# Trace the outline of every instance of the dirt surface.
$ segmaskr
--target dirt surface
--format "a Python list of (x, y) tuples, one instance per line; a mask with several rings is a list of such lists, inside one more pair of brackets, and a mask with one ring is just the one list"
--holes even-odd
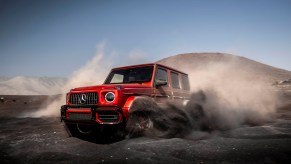
[(189, 135), (184, 138), (160, 138), (142, 137), (118, 140), (118, 141), (107, 138), (103, 139), (92, 139), (86, 140), (68, 136), (59, 118), (36, 118), (22, 117), (28, 112), (32, 112), (43, 107), (44, 102), (53, 98), (45, 96), (1, 96), (0, 109), (0, 163), (105, 163), (194, 163), (192, 162), (202, 163), (291, 163), (291, 93), (285, 93), (285, 97), (288, 102), (277, 111), (276, 116), (276, 120), (260, 126), (245, 126), (231, 130), (206, 132), (204, 131), (194, 131)]

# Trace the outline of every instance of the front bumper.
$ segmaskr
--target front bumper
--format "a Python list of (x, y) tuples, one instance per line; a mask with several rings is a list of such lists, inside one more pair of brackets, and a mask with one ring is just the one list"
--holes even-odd
[(73, 106), (63, 105), (60, 110), (61, 114), (61, 121), (65, 121), (67, 123), (73, 123), (94, 124), (119, 124), (123, 122), (124, 119), (125, 121), (124, 115), (121, 108), (117, 106), (89, 106)]

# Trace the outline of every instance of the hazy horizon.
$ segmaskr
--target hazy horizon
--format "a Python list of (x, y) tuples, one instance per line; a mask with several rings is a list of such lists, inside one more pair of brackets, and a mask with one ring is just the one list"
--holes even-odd
[(227, 53), (244, 57), (275, 67), (291, 71), (291, 30), (291, 1), (284, 0), (280, 1), (272, 0), (236, 1), (225, 0), (217, 1), (206, 0), (184, 1), (130, 1), (108, 1), (98, 0), (94, 1), (88, 0), (84, 1), (48, 0), (39, 1), (35, 0), (0, 0), (0, 19), (1, 23), (0, 30), (0, 77), (27, 76), (68, 77), (88, 62), (93, 59), (98, 50), (98, 46), (102, 45), (104, 57), (108, 61), (114, 61), (112, 66), (150, 62), (154, 62), (163, 58), (184, 53), (211, 52)]

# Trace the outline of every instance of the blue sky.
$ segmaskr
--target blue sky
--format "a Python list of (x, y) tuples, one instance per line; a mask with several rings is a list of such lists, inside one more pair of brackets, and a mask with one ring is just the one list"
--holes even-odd
[(145, 1), (137, 0), (133, 1), (109, 0), (82, 1), (56, 0), (0, 0), (0, 76), (15, 76), (19, 75), (32, 76), (53, 76), (68, 77), (74, 71), (81, 67), (96, 54), (96, 45), (106, 42), (106, 54), (115, 54), (116, 62), (126, 63), (127, 56), (132, 53), (139, 53), (144, 54), (146, 62), (152, 62), (175, 54), (197, 52), (218, 52), (229, 53), (242, 56), (267, 64), (284, 69), (291, 70), (291, 0), (175, 0), (158, 1), (154, 0)]

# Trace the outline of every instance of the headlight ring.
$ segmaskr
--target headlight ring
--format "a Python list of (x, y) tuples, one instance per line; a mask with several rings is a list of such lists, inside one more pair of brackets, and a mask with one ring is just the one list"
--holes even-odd
[(115, 94), (113, 92), (109, 92), (105, 94), (105, 98), (106, 102), (110, 103), (114, 101), (115, 99)]

